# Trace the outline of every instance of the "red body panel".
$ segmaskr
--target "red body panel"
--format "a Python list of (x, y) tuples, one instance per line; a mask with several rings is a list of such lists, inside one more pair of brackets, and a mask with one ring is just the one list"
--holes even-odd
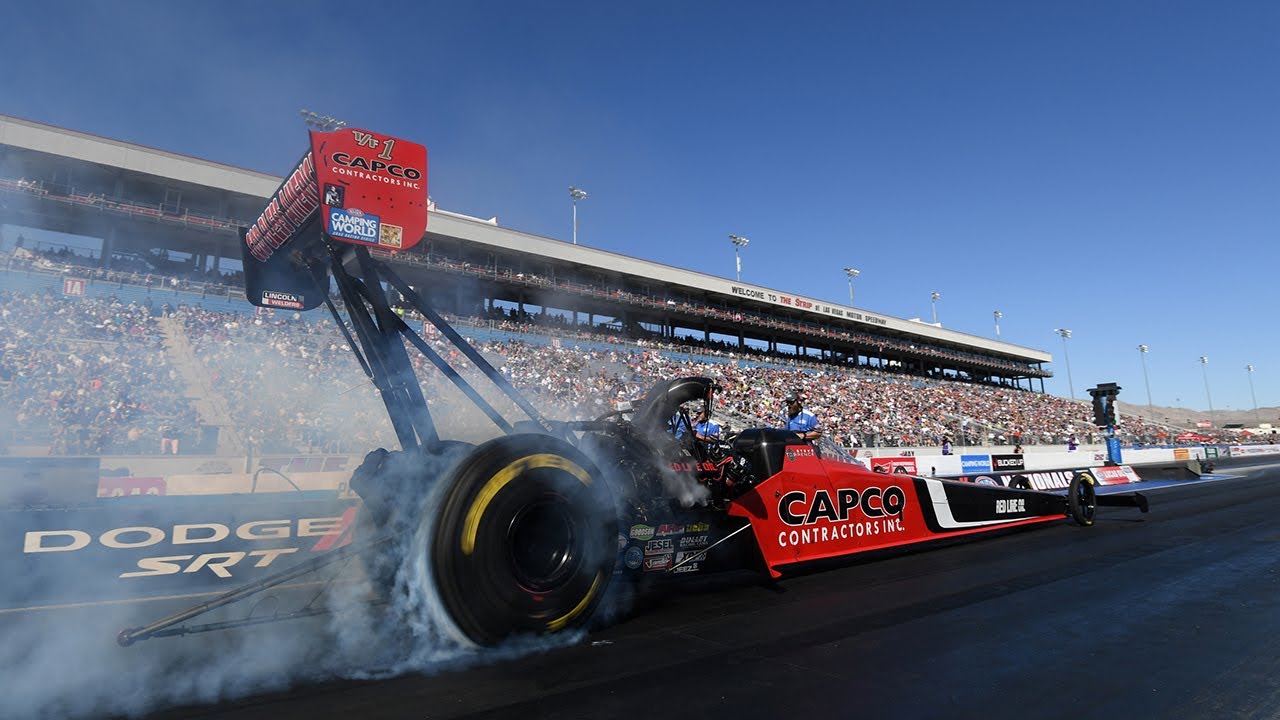
[(352, 243), (377, 246), (393, 250), (409, 249), (420, 241), (427, 225), (427, 151), (423, 145), (359, 129), (344, 129), (327, 133), (311, 131), (311, 142), (324, 231), (335, 240)]
[[(728, 514), (748, 518), (766, 564), (776, 577), (779, 566), (916, 543), (943, 537), (965, 536), (1005, 528), (1063, 520), (1062, 513), (1036, 515), (1026, 512), (1025, 495), (1017, 491), (1003, 491), (1014, 501), (1025, 499), (1005, 516), (965, 523), (954, 519), (945, 499), (944, 485), (951, 484), (953, 493), (959, 484), (898, 474), (875, 473), (856, 465), (821, 460), (808, 445), (790, 448), (781, 472), (762, 482), (730, 504)], [(945, 529), (937, 526), (939, 513), (947, 518)], [(981, 490), (986, 494), (1002, 490)]]
[(396, 250), (412, 248), (420, 241), (427, 224), (427, 151), (422, 145), (360, 129), (343, 129), (330, 132), (310, 131), (311, 147), (270, 199), (256, 222), (246, 230), (244, 239), (248, 255), (263, 263), (310, 228), (318, 216), (322, 230), (335, 240)]

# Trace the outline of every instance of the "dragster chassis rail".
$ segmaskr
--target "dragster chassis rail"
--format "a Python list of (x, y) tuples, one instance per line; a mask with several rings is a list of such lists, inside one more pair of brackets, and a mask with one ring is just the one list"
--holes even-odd
[(207, 602), (173, 614), (142, 627), (121, 630), (116, 637), (119, 645), (127, 647), (139, 641), (157, 637), (179, 635), (260, 624), (279, 620), (327, 614), (328, 609), (306, 609), (281, 616), (277, 615), (267, 618), (246, 618), (193, 627), (173, 627), (221, 607), (233, 604), (266, 590), (341, 561), (389, 541), (391, 536), (383, 536), (361, 543), (352, 543), (287, 569), (222, 594)]

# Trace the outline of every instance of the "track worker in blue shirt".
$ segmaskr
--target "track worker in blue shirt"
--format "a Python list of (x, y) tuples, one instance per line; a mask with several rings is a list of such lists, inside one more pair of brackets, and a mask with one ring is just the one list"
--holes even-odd
[(815, 440), (823, 435), (817, 417), (803, 408), (798, 393), (792, 392), (785, 396), (784, 401), (786, 408), (784, 422), (784, 427), (788, 430), (795, 432), (801, 439), (808, 441)]

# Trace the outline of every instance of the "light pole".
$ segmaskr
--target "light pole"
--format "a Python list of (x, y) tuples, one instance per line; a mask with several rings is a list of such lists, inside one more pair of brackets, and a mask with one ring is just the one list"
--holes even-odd
[(737, 274), (737, 279), (740, 283), (741, 277), (741, 270), (740, 249), (749, 245), (750, 239), (733, 234), (729, 234), (729, 238), (735, 247), (735, 254)]
[(937, 314), (936, 304), (940, 297), (940, 293), (935, 291), (931, 293), (931, 297), (933, 314), (933, 322), (935, 325), (938, 323)]
[(338, 120), (327, 115), (321, 116), (314, 112), (304, 109), (299, 111), (308, 126), (324, 131), (331, 131), (339, 129), (348, 125), (345, 121)]
[(1069, 329), (1058, 328), (1053, 331), (1062, 337), (1064, 349), (1064, 358), (1068, 374), (1069, 389), (1071, 398), (1075, 399), (1069, 359), (1069, 355), (1067, 347), (1067, 339), (1071, 337), (1072, 331)]
[(994, 310), (993, 313), (995, 324), (995, 332), (997, 337), (1001, 336), (1000, 335), (1000, 321), (1003, 316), (1000, 310)]
[(578, 201), (587, 199), (587, 193), (581, 189), (571, 185), (569, 191), (573, 207), (573, 244), (577, 244), (578, 225), (576, 207)]
[(854, 303), (854, 298), (853, 279), (860, 275), (860, 271), (851, 267), (845, 267), (844, 270), (848, 278), (850, 305), (852, 307)]
[(1259, 410), (1255, 392), (1253, 380), (1254, 366), (1251, 364), (1247, 364), (1246, 367), (1248, 374), (1251, 392), (1251, 396), (1255, 409), (1255, 420), (1258, 426), (1261, 426)]
[(1145, 356), (1149, 349), (1148, 345), (1144, 344), (1140, 344), (1137, 348), (1139, 350), (1142, 363), (1145, 384), (1148, 396), (1149, 418), (1154, 423), (1154, 415), (1152, 399), (1146, 365)]
[(1200, 356), (1199, 360), (1202, 366), (1202, 371), (1206, 389), (1206, 395), (1208, 400), (1211, 418), (1210, 422), (1212, 427), (1216, 427), (1214, 410), (1211, 396), (1209, 383), (1207, 375), (1207, 365), (1208, 361), (1207, 356)]

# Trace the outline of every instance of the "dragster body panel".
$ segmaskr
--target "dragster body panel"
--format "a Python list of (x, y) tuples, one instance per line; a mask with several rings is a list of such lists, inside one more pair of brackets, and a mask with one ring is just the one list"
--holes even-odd
[(788, 447), (782, 469), (729, 504), (728, 513), (749, 519), (764, 561), (775, 577), (782, 566), (951, 537), (1061, 520), (1065, 517), (1066, 503), (1062, 496), (1033, 491), (1005, 489), (898, 474), (876, 473), (852, 464), (822, 460), (808, 444)]

